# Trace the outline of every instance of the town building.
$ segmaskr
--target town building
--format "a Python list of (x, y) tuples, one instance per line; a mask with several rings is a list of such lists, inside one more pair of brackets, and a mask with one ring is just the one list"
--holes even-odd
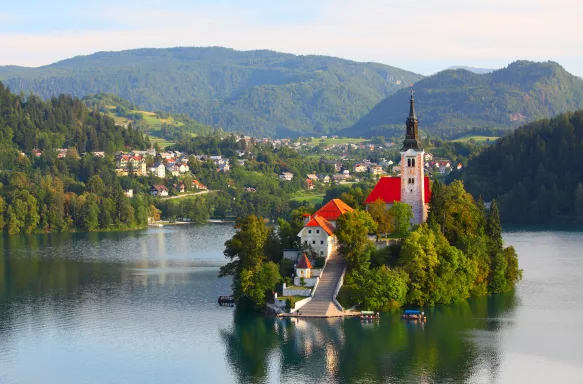
[(169, 192), (167, 187), (163, 185), (153, 185), (150, 189), (150, 194), (154, 196), (168, 196), (168, 192)]
[(279, 175), (279, 179), (285, 181), (291, 181), (293, 178), (293, 173), (289, 172), (283, 172), (283, 173)]
[(337, 219), (343, 214), (354, 210), (340, 199), (333, 199), (312, 215), (306, 214), (304, 217), (304, 228), (297, 234), (301, 239), (302, 246), (309, 246), (319, 257), (329, 257), (332, 252), (336, 250), (338, 243), (337, 239), (334, 233)]
[(160, 178), (164, 178), (166, 175), (166, 169), (163, 163), (155, 163), (149, 170), (151, 174), (155, 176)]
[(389, 207), (393, 205), (396, 201), (407, 203), (412, 207), (413, 213), (412, 224), (419, 224), (425, 222), (427, 218), (428, 208), (430, 197), (430, 183), (429, 178), (424, 175), (424, 165), (425, 153), (421, 146), (418, 130), (418, 120), (416, 116), (414, 105), (413, 93), (410, 99), (410, 108), (409, 115), (406, 122), (406, 135), (401, 152), (401, 177), (381, 177), (365, 201), (366, 204), (371, 204), (380, 199)]

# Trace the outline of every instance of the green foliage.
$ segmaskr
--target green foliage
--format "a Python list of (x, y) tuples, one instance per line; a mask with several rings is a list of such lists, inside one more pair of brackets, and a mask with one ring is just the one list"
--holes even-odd
[[(525, 61), (517, 61), (502, 69), (486, 74), (477, 74), (464, 70), (447, 70), (425, 78), (415, 83), (415, 98), (418, 103), (417, 113), (422, 124), (422, 129), (433, 134), (449, 136), (477, 128), (503, 128), (516, 127), (527, 121), (548, 117), (571, 110), (583, 108), (583, 80), (570, 74), (559, 65), (552, 62), (537, 63)], [(377, 135), (392, 136), (395, 129), (401, 128), (409, 90), (403, 89), (388, 97), (378, 104), (351, 128), (342, 132), (345, 136), (368, 137)]]
[(386, 203), (380, 198), (373, 203), (369, 205), (367, 210), (377, 225), (376, 234), (378, 239), (381, 235), (394, 232), (394, 226), (388, 211), (386, 208)]
[[(12, 90), (33, 92), (47, 98), (56, 93), (68, 93), (79, 97), (104, 92), (116, 94), (148, 110), (187, 114), (200, 122), (233, 131), (238, 131), (258, 136), (273, 135), (287, 136), (291, 133), (313, 133), (324, 134), (352, 125), (381, 99), (401, 88), (418, 80), (421, 76), (389, 66), (373, 63), (360, 63), (324, 56), (298, 56), (268, 51), (238, 51), (218, 47), (198, 48), (143, 49), (118, 52), (102, 52), (87, 56), (77, 57), (40, 68), (11, 68), (0, 72), (0, 77)], [(127, 110), (131, 105), (120, 105)]]
[(224, 255), (231, 260), (228, 264), (220, 268), (219, 277), (233, 276), (233, 296), (238, 303), (250, 306), (257, 309), (265, 302), (266, 292), (275, 289), (276, 284), (282, 281), (280, 270), (281, 266), (268, 259), (265, 254), (265, 247), (270, 237), (270, 232), (261, 218), (252, 215), (244, 218), (238, 218), (235, 225), (237, 231), (231, 239), (226, 241)]
[(483, 150), (480, 155), (471, 160), (465, 168), (454, 176), (464, 181), (469, 191), (475, 196), (481, 194), (486, 201), (497, 199), (500, 205), (500, 214), (503, 222), (519, 224), (582, 223), (583, 203), (583, 187), (579, 188), (583, 175), (583, 169), (579, 166), (583, 160), (583, 110), (559, 115), (551, 119), (542, 120), (528, 124), (518, 129), (511, 134), (501, 138), (494, 144)]
[(361, 304), (363, 309), (377, 311), (386, 311), (400, 307), (406, 302), (408, 275), (402, 270), (392, 270), (384, 265), (378, 268), (362, 270), (354, 270), (346, 276), (346, 282), (345, 284), (350, 291), (352, 302)]
[(388, 218), (391, 223), (393, 228), (396, 233), (403, 235), (407, 233), (411, 225), (411, 221), (413, 217), (412, 207), (406, 203), (395, 201), (391, 207), (388, 211)]
[(368, 240), (368, 234), (376, 231), (377, 225), (368, 212), (361, 210), (353, 210), (355, 211), (345, 213), (337, 219), (335, 233), (338, 239), (340, 246), (340, 251), (347, 263), (348, 269), (364, 269), (368, 268), (371, 253), (374, 251), (374, 245)]

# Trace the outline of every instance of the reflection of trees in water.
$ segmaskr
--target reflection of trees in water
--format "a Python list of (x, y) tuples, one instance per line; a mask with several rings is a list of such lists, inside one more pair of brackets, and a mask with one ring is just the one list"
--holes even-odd
[[(480, 375), (486, 375), (491, 380), (496, 380), (501, 357), (497, 342), (501, 329), (513, 325), (511, 312), (517, 304), (515, 294), (511, 293), (489, 297), (481, 297), (455, 304), (428, 309), (428, 322), (424, 325), (408, 323), (400, 319), (399, 314), (384, 315), (378, 324), (364, 324), (356, 319), (329, 321), (320, 319), (306, 320), (287, 319), (283, 320), (235, 311), (233, 329), (223, 332), (223, 339), (226, 345), (227, 359), (240, 383), (263, 381), (267, 379), (270, 372), (280, 372), (279, 380), (297, 382), (384, 382), (394, 380), (444, 382), (465, 382), (480, 369)], [(279, 369), (268, 366), (275, 358), (279, 356)]]

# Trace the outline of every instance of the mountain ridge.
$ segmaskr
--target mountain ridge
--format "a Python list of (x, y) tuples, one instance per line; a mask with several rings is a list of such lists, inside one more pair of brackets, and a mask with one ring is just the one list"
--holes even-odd
[(420, 79), (421, 75), (379, 63), (364, 63), (326, 56), (312, 55), (302, 56), (266, 50), (241, 51), (220, 47), (178, 47), (174, 48), (142, 48), (133, 50), (100, 52), (66, 59), (43, 67), (0, 69), (0, 80), (15, 91), (33, 92), (46, 99), (54, 94), (64, 93), (79, 97), (102, 93), (113, 93), (147, 110), (187, 114), (200, 122), (227, 130), (256, 135), (281, 136), (280, 132), (288, 134), (328, 134), (352, 125), (379, 101), (403, 87)]
[[(417, 113), (420, 121), (420, 128), (429, 133), (447, 136), (474, 129), (511, 129), (530, 121), (552, 116), (571, 110), (583, 108), (583, 81), (565, 70), (556, 62), (542, 62), (516, 61), (503, 68), (487, 74), (476, 74), (463, 69), (443, 71), (418, 81), (414, 86)], [(367, 137), (389, 133), (402, 126), (407, 110), (408, 90), (400, 90), (382, 101), (350, 128), (339, 132), (348, 136)]]

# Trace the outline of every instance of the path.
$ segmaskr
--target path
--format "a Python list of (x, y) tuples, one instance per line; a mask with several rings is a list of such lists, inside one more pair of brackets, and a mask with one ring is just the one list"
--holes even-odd
[(194, 196), (207, 194), (216, 191), (210, 190), (205, 190), (201, 191), (192, 193), (182, 193), (178, 195), (172, 196), (161, 197), (162, 200), (166, 200), (183, 198), (188, 197)]
[(295, 316), (306, 317), (337, 317), (349, 315), (348, 313), (344, 313), (341, 308), (336, 305), (333, 300), (334, 293), (346, 264), (342, 257), (337, 252), (333, 252), (329, 257), (320, 279), (315, 293), (311, 301), (299, 309), (299, 314), (291, 314)]

